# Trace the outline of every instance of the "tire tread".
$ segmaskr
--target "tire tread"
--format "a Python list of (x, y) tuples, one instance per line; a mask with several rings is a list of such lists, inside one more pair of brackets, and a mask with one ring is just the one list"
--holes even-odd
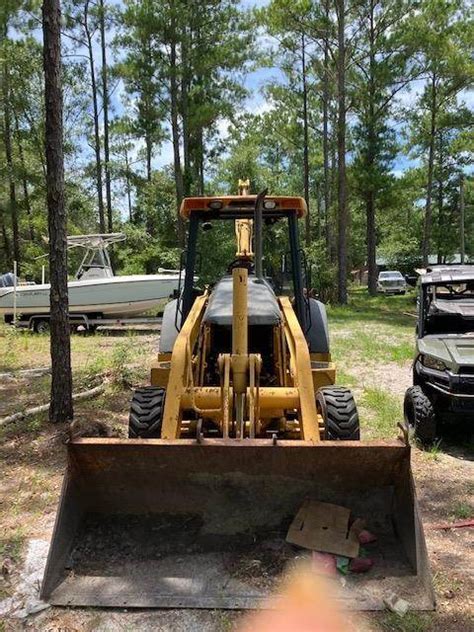
[(318, 401), (325, 417), (325, 439), (330, 440), (360, 440), (360, 428), (359, 417), (356, 404), (351, 390), (344, 387), (332, 386), (320, 388), (316, 395)]
[[(413, 386), (408, 388), (405, 394), (404, 405), (404, 412), (405, 422), (410, 426), (414, 427), (415, 437), (423, 443), (431, 443), (436, 437), (436, 432), (437, 426), (434, 408), (432, 402), (420, 386)], [(409, 420), (409, 409), (412, 404), (413, 408), (414, 418)]]
[(129, 438), (160, 438), (162, 425), (166, 391), (164, 388), (152, 386), (136, 389), (132, 398), (130, 407), (129, 424)]

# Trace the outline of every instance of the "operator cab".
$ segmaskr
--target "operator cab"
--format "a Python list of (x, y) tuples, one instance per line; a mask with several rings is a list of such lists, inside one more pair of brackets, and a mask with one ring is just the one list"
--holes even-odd
[[(238, 246), (237, 258), (229, 264), (228, 274), (235, 267), (246, 267), (249, 271), (249, 325), (254, 319), (271, 321), (279, 311), (277, 300), (270, 283), (257, 273), (258, 255), (254, 258), (253, 248), (256, 252), (261, 231), (257, 227), (257, 216), (256, 211), (258, 195), (236, 195), (215, 197), (190, 197), (183, 200), (180, 211), (182, 218), (189, 220), (188, 240), (185, 261), (185, 278), (181, 298), (181, 326), (185, 321), (192, 306), (195, 294), (194, 284), (199, 228), (207, 229), (212, 220), (234, 220)], [(262, 221), (267, 225), (271, 225), (281, 220), (287, 220), (292, 276), (292, 289), (295, 311), (303, 331), (308, 328), (308, 302), (304, 296), (303, 265), (300, 247), (297, 220), (307, 214), (306, 203), (302, 197), (280, 196), (262, 196), (260, 209)], [(216, 285), (210, 298), (206, 317), (219, 321), (232, 319), (231, 278), (224, 276)]]

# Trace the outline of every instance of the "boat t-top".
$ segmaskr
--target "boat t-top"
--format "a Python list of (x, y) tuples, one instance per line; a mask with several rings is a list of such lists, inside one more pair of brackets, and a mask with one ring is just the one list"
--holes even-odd
[[(68, 236), (68, 249), (79, 248), (84, 249), (84, 254), (74, 279), (68, 282), (69, 310), (72, 317), (94, 319), (106, 318), (111, 319), (127, 318), (140, 315), (153, 310), (157, 312), (161, 311), (168, 300), (179, 290), (179, 271), (159, 269), (158, 274), (148, 275), (133, 275), (115, 276), (108, 250), (109, 245), (124, 241), (127, 237), (121, 233)], [(20, 284), (13, 273), (0, 275), (0, 313), (7, 322), (11, 322), (16, 311), (16, 319), (29, 322), (32, 327), (39, 329), (39, 323), (48, 323), (49, 317), (50, 285), (46, 283), (38, 284)]]

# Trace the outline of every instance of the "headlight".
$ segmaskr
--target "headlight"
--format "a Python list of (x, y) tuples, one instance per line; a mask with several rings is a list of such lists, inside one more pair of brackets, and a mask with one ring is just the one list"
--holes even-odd
[(438, 359), (424, 354), (421, 358), (423, 365), (428, 368), (436, 370), (443, 371), (447, 369), (445, 363)]

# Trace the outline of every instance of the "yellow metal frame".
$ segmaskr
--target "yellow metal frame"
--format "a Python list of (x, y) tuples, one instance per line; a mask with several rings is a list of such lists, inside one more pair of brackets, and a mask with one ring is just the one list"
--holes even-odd
[(288, 297), (280, 297), (279, 302), (282, 310), (284, 330), (290, 356), (289, 373), (294, 386), (298, 389), (300, 404), (300, 420), (302, 439), (308, 441), (319, 442), (320, 435), (311, 368), (311, 363), (308, 345), (293, 308)]
[[(194, 411), (199, 415), (213, 420), (221, 430), (223, 438), (228, 438), (232, 429), (239, 436), (245, 427), (248, 438), (264, 435), (269, 420), (283, 416), (285, 410), (296, 410), (298, 423), (289, 423), (302, 441), (320, 442), (320, 422), (315, 403), (314, 375), (311, 369), (311, 359), (306, 341), (289, 299), (285, 296), (279, 299), (283, 321), (281, 331), (284, 338), (280, 361), (283, 365), (285, 373), (285, 385), (264, 388), (259, 385), (260, 357), (254, 354), (247, 355), (246, 368), (249, 380), (244, 388), (241, 370), (245, 354), (223, 354), (219, 362), (222, 379), (220, 386), (202, 386), (204, 358), (198, 356), (203, 353), (204, 345), (198, 342), (199, 337), (204, 337), (205, 327), (201, 322), (208, 299), (207, 295), (197, 298), (185, 323), (176, 340), (171, 360), (162, 431), (162, 439), (178, 439), (184, 430), (192, 427), (183, 421), (184, 411)], [(244, 428), (238, 429), (232, 414), (236, 395), (244, 393), (246, 404)], [(237, 327), (236, 338), (241, 338), (235, 349), (240, 352), (245, 349), (246, 343)], [(235, 359), (237, 362), (237, 392), (231, 382)], [(329, 362), (323, 382), (331, 377), (332, 366)], [(198, 380), (194, 384), (194, 375)]]
[(183, 410), (181, 402), (184, 393), (189, 385), (189, 377), (193, 369), (192, 363), (194, 347), (197, 340), (202, 319), (208, 296), (206, 294), (196, 298), (188, 316), (176, 339), (173, 350), (163, 419), (162, 434), (162, 439), (174, 439), (179, 438)]
[[(251, 206), (255, 204), (256, 199), (256, 195), (236, 195), (232, 196), (194, 197), (183, 198), (180, 209), (180, 214), (183, 219), (188, 219), (193, 212), (212, 212), (211, 203), (221, 203), (221, 209), (231, 208), (233, 206)], [(275, 209), (283, 211), (293, 211), (297, 213), (298, 218), (304, 217), (307, 213), (307, 206), (304, 198), (293, 196), (267, 196), (265, 201), (272, 201), (276, 204)], [(264, 216), (266, 212), (265, 206), (263, 212)]]

